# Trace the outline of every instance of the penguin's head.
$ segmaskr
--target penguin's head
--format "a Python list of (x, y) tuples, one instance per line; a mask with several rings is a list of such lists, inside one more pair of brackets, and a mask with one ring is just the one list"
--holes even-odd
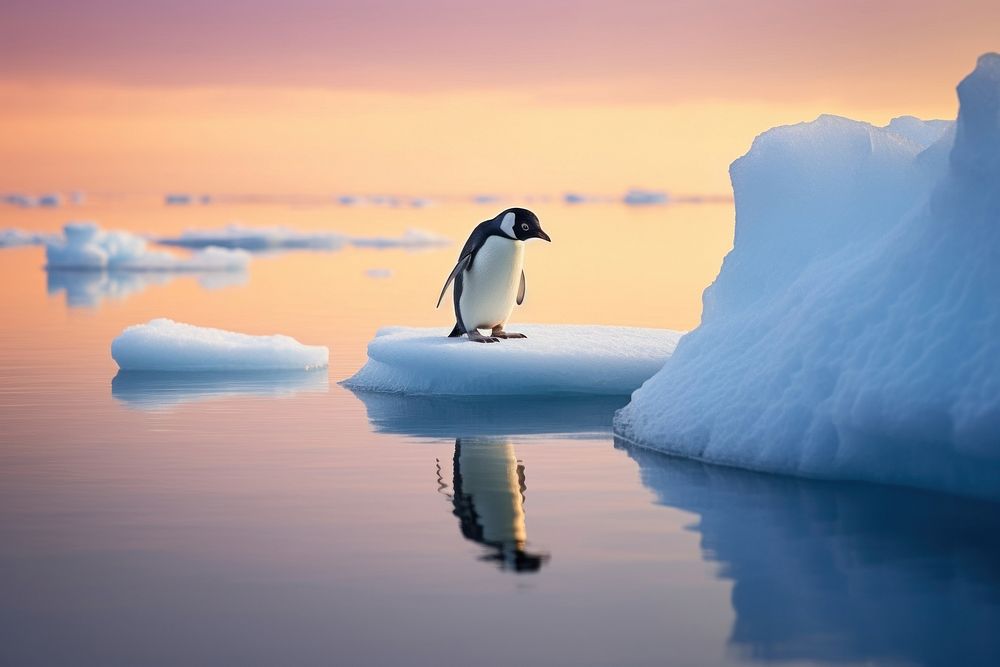
[(499, 222), (500, 231), (513, 239), (523, 241), (533, 238), (539, 238), (551, 242), (551, 238), (541, 227), (537, 216), (529, 210), (522, 208), (509, 208), (499, 214), (496, 218)]

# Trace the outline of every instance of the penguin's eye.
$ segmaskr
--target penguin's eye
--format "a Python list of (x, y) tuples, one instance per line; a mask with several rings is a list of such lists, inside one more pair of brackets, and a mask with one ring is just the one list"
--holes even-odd
[(526, 231), (529, 229), (529, 225), (526, 223), (522, 223), (521, 227), (522, 229), (522, 230)]

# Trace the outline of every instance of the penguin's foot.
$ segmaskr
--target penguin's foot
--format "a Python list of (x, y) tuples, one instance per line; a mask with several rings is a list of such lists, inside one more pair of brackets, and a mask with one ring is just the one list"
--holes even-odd
[(506, 332), (500, 327), (493, 328), (491, 333), (492, 337), (499, 339), (522, 339), (527, 337), (523, 333), (510, 332)]
[(483, 343), (493, 343), (498, 342), (499, 338), (492, 336), (485, 336), (481, 334), (478, 330), (474, 329), (467, 333), (469, 340), (474, 342)]

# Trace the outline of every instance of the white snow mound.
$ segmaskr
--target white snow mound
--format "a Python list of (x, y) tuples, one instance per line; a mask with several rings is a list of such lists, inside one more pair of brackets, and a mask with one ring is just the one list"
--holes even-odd
[(128, 327), (111, 343), (111, 356), (122, 370), (135, 371), (251, 371), (274, 370), (307, 370), (327, 367), (329, 352), (325, 346), (304, 346), (293, 338), (283, 335), (257, 336), (175, 322), (161, 317), (147, 323)]
[(449, 338), (443, 329), (390, 327), (379, 330), (368, 346), (368, 361), (355, 375), (343, 383), (354, 390), (441, 395), (486, 395), (490, 394), (525, 395), (560, 394), (626, 395), (659, 370), (673, 351), (682, 333), (669, 330), (601, 326), (536, 324), (511, 327), (527, 335), (526, 339), (511, 339), (489, 344), (476, 343), (464, 338)]
[(896, 483), (1000, 499), (1000, 137), (1000, 54), (987, 54), (958, 88), (960, 107), (957, 124), (903, 117), (884, 128), (833, 116), (764, 132), (731, 168), (736, 210), (735, 243), (716, 281), (705, 291), (702, 324), (683, 339), (674, 355), (616, 416), (616, 431), (631, 442), (717, 463), (790, 474)]
[(46, 268), (53, 269), (130, 271), (235, 271), (246, 270), (251, 256), (244, 251), (213, 247), (206, 248), (184, 257), (163, 251), (149, 250), (146, 238), (124, 231), (104, 231), (94, 222), (71, 222), (64, 225), (64, 238), (46, 241)]

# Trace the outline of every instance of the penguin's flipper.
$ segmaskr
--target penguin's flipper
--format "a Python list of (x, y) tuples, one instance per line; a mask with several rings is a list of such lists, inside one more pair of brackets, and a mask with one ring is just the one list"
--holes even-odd
[(471, 260), (472, 254), (467, 254), (460, 258), (460, 259), (449, 275), (441, 291), (436, 307), (439, 307), (445, 293), (449, 285), (462, 270), (466, 268)]
[(524, 301), (526, 285), (525, 280), (525, 275), (523, 269), (522, 269), (520, 277), (520, 281), (518, 290), (516, 300), (517, 305), (521, 305)]

